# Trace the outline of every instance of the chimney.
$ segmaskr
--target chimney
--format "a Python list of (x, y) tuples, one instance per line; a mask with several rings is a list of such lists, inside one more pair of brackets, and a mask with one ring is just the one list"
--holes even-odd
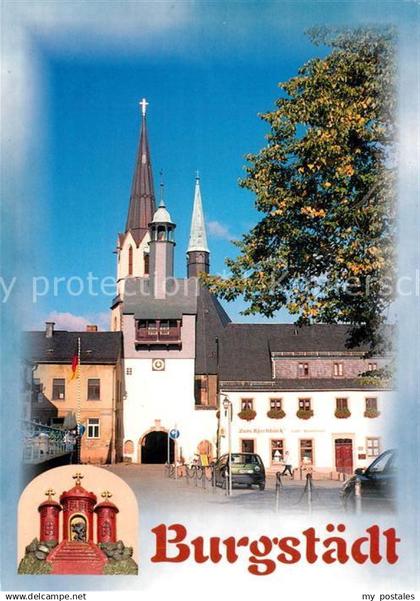
[(97, 332), (98, 330), (98, 326), (96, 325), (86, 325), (86, 332)]
[(46, 322), (45, 334), (46, 338), (52, 338), (54, 333), (54, 330), (55, 322)]

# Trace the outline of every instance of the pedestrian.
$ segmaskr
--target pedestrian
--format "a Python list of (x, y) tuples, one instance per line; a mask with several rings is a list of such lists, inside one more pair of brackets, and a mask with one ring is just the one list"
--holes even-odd
[(291, 477), (293, 480), (294, 478), (294, 477), (292, 469), (292, 463), (291, 465), (288, 461), (288, 456), (289, 454), (287, 450), (285, 453), (285, 457), (283, 461), (284, 467), (283, 471), (281, 474), (282, 477), (288, 473)]

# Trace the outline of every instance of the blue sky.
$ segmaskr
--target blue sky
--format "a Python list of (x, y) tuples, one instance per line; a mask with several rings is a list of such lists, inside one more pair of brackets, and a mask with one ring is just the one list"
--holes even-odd
[[(159, 170), (164, 172), (166, 203), (176, 224), (176, 275), (185, 276), (185, 257), (192, 206), (195, 171), (200, 171), (204, 207), (208, 228), (212, 273), (223, 273), (225, 256), (234, 256), (236, 249), (229, 241), (248, 231), (258, 218), (251, 193), (238, 187), (238, 179), (244, 175), (245, 155), (259, 150), (265, 143), (266, 126), (257, 114), (272, 109), (279, 94), (277, 83), (293, 76), (304, 62), (327, 51), (313, 46), (304, 32), (308, 27), (325, 23), (355, 25), (371, 18), (373, 22), (392, 19), (381, 8), (388, 3), (362, 2), (198, 2), (160, 3), (157, 15), (149, 2), (115, 2), (109, 18), (111, 29), (101, 35), (101, 21), (98, 11), (91, 13), (88, 4), (84, 4), (75, 28), (61, 32), (50, 25), (48, 35), (37, 29), (34, 37), (41, 60), (44, 91), (42, 108), (44, 145), (42, 164), (44, 178), (39, 204), (43, 245), (36, 271), (50, 279), (61, 277), (67, 279), (58, 285), (58, 296), (50, 293), (38, 299), (33, 320), (36, 326), (48, 315), (68, 312), (68, 324), (95, 320), (105, 325), (110, 296), (69, 295), (65, 283), (73, 276), (85, 281), (90, 271), (97, 279), (115, 275), (115, 257), (113, 253), (117, 233), (124, 229), (139, 131), (139, 101), (144, 95), (149, 101), (148, 126), (156, 188), (159, 182)], [(262, 317), (245, 318), (239, 314), (244, 305), (240, 300), (226, 307), (234, 320), (260, 321)], [(290, 321), (288, 314), (280, 311), (277, 320)], [(121, 24), (128, 18), (131, 23), (127, 31)]]

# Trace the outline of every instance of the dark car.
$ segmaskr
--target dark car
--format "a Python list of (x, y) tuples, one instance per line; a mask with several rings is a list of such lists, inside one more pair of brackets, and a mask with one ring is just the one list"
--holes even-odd
[[(235, 485), (243, 485), (250, 487), (253, 485), (257, 485), (261, 491), (265, 489), (265, 468), (260, 456), (254, 453), (231, 453), (232, 479), (232, 487)], [(215, 482), (216, 486), (226, 487), (228, 479), (228, 453), (220, 457), (214, 465), (215, 475)]]
[(370, 508), (374, 510), (381, 509), (393, 510), (395, 507), (395, 500), (396, 460), (397, 454), (395, 449), (391, 449), (384, 452), (375, 459), (366, 469), (360, 468), (356, 469), (354, 475), (345, 482), (341, 490), (341, 496), (345, 508), (351, 510), (355, 508), (355, 494), (356, 480), (359, 479), (361, 487), (361, 505), (362, 509)]

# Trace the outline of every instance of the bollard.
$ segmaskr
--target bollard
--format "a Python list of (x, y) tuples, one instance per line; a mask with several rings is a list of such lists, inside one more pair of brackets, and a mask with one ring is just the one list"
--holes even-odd
[(360, 514), (362, 510), (362, 497), (361, 486), (361, 482), (360, 478), (356, 475), (355, 486), (355, 508), (356, 514)]
[(283, 487), (281, 479), (281, 475), (280, 472), (277, 472), (276, 475), (275, 497), (276, 511), (277, 512), (279, 511), (280, 499), (281, 490)]
[(310, 514), (312, 511), (312, 476), (309, 472), (306, 476), (307, 482), (307, 494), (308, 510)]

